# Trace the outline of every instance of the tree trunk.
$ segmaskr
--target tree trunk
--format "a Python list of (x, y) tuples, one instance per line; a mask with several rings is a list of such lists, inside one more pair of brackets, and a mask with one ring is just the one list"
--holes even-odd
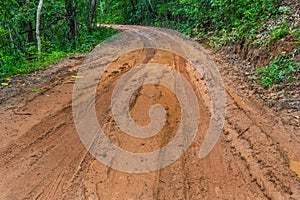
[(89, 10), (91, 10), (87, 13), (89, 13), (88, 20), (88, 29), (91, 34), (93, 30), (93, 22), (95, 17), (95, 13), (97, 6), (97, 0), (91, 0), (89, 6)]
[(27, 38), (28, 36), (28, 43), (32, 44), (33, 42), (34, 44), (34, 31), (31, 30), (33, 30), (33, 26), (31, 21), (29, 21), (27, 25), (28, 33)]
[(39, 3), (37, 10), (36, 26), (36, 35), (37, 41), (38, 51), (39, 57), (41, 53), (41, 46), (40, 31), (40, 18), (43, 4), (43, 0), (40, 0)]
[[(28, 14), (27, 16), (28, 20), (27, 25), (28, 34), (27, 32), (28, 43), (32, 44), (33, 42), (34, 44), (34, 34), (32, 22), (31, 15), (32, 14)], [(30, 8), (29, 3), (31, 1), (27, 0), (26, 1), (26, 5), (28, 12)]]
[(152, 12), (157, 18), (157, 12), (155, 11), (151, 2), (151, 0), (148, 0), (149, 5), (150, 9), (151, 14)]
[(74, 5), (73, 0), (65, 0), (66, 15), (68, 23), (69, 30), (68, 35), (68, 39), (72, 42), (74, 47), (76, 48), (76, 42), (77, 30), (76, 13), (76, 5)]
[(11, 31), (10, 27), (9, 29), (8, 27), (10, 41), (11, 43), (12, 48), (15, 49), (15, 47), (13, 37)]

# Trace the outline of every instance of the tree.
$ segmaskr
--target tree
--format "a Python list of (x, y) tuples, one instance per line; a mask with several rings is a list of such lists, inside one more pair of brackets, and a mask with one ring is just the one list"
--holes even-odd
[(75, 48), (76, 48), (76, 42), (75, 42), (77, 34), (77, 25), (76, 14), (77, 4), (72, 1), (74, 0), (65, 0), (66, 17), (67, 17), (69, 31), (68, 32), (68, 38), (72, 43)]
[(93, 30), (92, 28), (93, 26), (93, 22), (95, 17), (95, 13), (97, 6), (97, 0), (90, 0), (88, 11), (88, 30), (91, 34)]
[(27, 17), (28, 19), (27, 25), (27, 29), (28, 35), (27, 33), (28, 43), (30, 43), (30, 44), (34, 42), (34, 34), (32, 21), (30, 11), (29, 13), (30, 7), (30, 0), (26, 0), (26, 7), (28, 11)]
[(40, 0), (39, 3), (37, 10), (36, 25), (36, 33), (37, 43), (38, 53), (40, 57), (41, 51), (41, 46), (40, 31), (40, 20), (43, 3), (43, 0)]

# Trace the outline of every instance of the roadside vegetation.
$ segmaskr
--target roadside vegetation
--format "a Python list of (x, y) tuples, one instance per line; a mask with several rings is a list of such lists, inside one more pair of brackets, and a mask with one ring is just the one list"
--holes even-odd
[[(10, 76), (16, 74), (25, 75), (37, 69), (39, 69), (56, 62), (64, 57), (73, 54), (78, 54), (88, 52), (95, 46), (115, 33), (114, 30), (96, 26), (96, 18), (98, 11), (98, 4), (94, 1), (75, 1), (71, 0), (47, 1), (17, 0), (5, 0), (0, 2), (0, 78)], [(37, 33), (37, 11), (38, 5), (42, 2), (39, 25), (39, 38), (41, 42), (40, 49), (40, 53), (38, 50), (39, 46), (37, 41), (38, 37)]]
[[(291, 81), (299, 78), (300, 31), (299, 26), (299, 0), (284, 1), (278, 0), (256, 0), (252, 1), (246, 0), (180, 0), (176, 1), (166, 0), (91, 0), (87, 1), (75, 0), (44, 1), (40, 17), (41, 53), (39, 53), (36, 31), (36, 20), (38, 4), (42, 2), (27, 0), (17, 0), (7, 1), (0, 1), (0, 36), (1, 40), (0, 59), (0, 77), (16, 74), (24, 74), (54, 62), (65, 56), (77, 53), (88, 52), (93, 46), (114, 34), (113, 30), (98, 27), (97, 24), (106, 23), (132, 24), (162, 27), (175, 29), (200, 41), (207, 43), (215, 48), (222, 48), (228, 45), (239, 45), (243, 48), (249, 46), (259, 50), (267, 50), (268, 61), (255, 63), (255, 73), (252, 78), (266, 88), (274, 85)], [(288, 52), (283, 48), (273, 49), (274, 44), (278, 46), (285, 46), (286, 42), (288, 37)]]
[(257, 78), (256, 77), (257, 82), (266, 87), (270, 87), (274, 85), (275, 84), (279, 84), (282, 82), (287, 82), (291, 81), (296, 80), (298, 74), (300, 70), (300, 62), (296, 62), (292, 60), (291, 56), (287, 54), (282, 54), (281, 56), (272, 58), (272, 61), (266, 66), (260, 67), (256, 70)]
[[(216, 48), (221, 48), (227, 45), (239, 45), (243, 48), (252, 45), (252, 48), (261, 49), (268, 49), (268, 53), (269, 59), (266, 65), (258, 64), (256, 73), (254, 76), (257, 82), (266, 87), (299, 78), (299, 54), (300, 50), (299, 9), (300, 4), (299, 1), (263, 0), (256, 0), (252, 1), (246, 0), (189, 0), (169, 1), (147, 0), (139, 1), (135, 0), (121, 1), (102, 1), (102, 9), (106, 12), (102, 12), (101, 19), (103, 23), (122, 23), (155, 26), (176, 29), (183, 33), (208, 44)], [(283, 48), (274, 52), (271, 45), (275, 43), (279, 45), (283, 44), (286, 37), (291, 37), (290, 43), (292, 47), (289, 52), (285, 52)], [(113, 10), (118, 10), (118, 12), (113, 12)]]

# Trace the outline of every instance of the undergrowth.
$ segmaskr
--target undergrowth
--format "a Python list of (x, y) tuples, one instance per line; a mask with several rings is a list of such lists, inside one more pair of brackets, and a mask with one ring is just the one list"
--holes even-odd
[(300, 62), (296, 62), (291, 58), (290, 54), (281, 54), (283, 55), (277, 57), (273, 57), (271, 62), (266, 66), (261, 67), (256, 70), (256, 74), (257, 76), (256, 81), (262, 85), (266, 87), (270, 87), (274, 85), (274, 84), (285, 83), (289, 81), (295, 80), (300, 72)]
[(34, 71), (45, 67), (51, 64), (55, 63), (68, 56), (74, 54), (79, 54), (89, 52), (96, 45), (100, 43), (115, 34), (117, 34), (115, 30), (104, 28), (95, 28), (94, 32), (91, 34), (86, 31), (79, 36), (75, 42), (75, 45), (69, 42), (61, 40), (58, 44), (53, 43), (45, 41), (42, 45), (43, 51), (39, 57), (37, 53), (36, 46), (29, 46), (27, 51), (30, 56), (22, 54), (21, 52), (16, 50), (13, 52), (2, 50), (0, 50), (0, 78), (6, 77), (18, 74), (25, 76), (29, 73)]

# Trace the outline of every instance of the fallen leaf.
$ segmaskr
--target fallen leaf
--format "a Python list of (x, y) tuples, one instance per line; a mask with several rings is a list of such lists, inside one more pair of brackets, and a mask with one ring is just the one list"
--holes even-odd
[(76, 79), (80, 78), (84, 78), (81, 76), (77, 76), (73, 75), (72, 78)]
[(40, 88), (34, 88), (29, 91), (33, 92), (39, 92), (40, 90)]
[(3, 86), (6, 87), (10, 84), (4, 82), (0, 84)]

